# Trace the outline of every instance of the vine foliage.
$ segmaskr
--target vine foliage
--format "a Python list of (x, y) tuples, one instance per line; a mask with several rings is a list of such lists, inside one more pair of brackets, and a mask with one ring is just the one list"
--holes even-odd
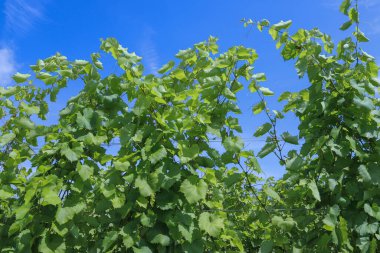
[[(259, 21), (245, 20), (244, 26), (256, 25), (259, 31), (268, 30), (283, 58), (294, 63), (298, 76), (308, 80), (309, 86), (297, 92), (285, 92), (279, 96), (279, 101), (287, 101), (282, 111), (271, 110), (265, 98), (275, 94), (261, 84), (267, 80), (264, 73), (254, 73), (254, 63), (258, 57), (254, 49), (236, 46), (220, 54), (214, 37), (176, 54), (176, 60), (168, 62), (155, 74), (145, 75), (141, 58), (120, 45), (114, 37), (102, 40), (99, 53), (91, 54), (91, 61), (79, 60), (71, 61), (58, 53), (31, 66), (32, 74), (14, 74), (15, 86), (0, 87), (0, 252), (132, 252), (137, 253), (172, 252), (379, 252), (380, 222), (380, 140), (379, 136), (380, 114), (378, 67), (373, 57), (361, 49), (360, 45), (369, 40), (360, 29), (358, 2), (344, 0), (339, 10), (349, 19), (339, 28), (344, 31), (351, 29), (353, 34), (335, 45), (330, 36), (316, 29), (290, 32), (291, 20), (272, 25), (266, 20)], [(246, 85), (250, 92), (258, 95), (260, 101), (253, 106), (253, 114), (264, 113), (269, 120), (255, 131), (254, 137), (266, 136), (265, 146), (256, 154), (247, 149), (239, 135), (242, 131), (237, 115), (241, 113), (236, 96)], [(286, 174), (278, 181), (268, 180), (259, 187), (261, 169), (256, 157), (262, 158), (272, 153), (286, 169)], [(69, 100), (59, 114), (59, 122), (48, 125), (49, 108), (70, 85), (81, 85), (81, 91)], [(290, 111), (299, 118), (298, 134), (280, 133), (278, 123)], [(123, 73), (106, 74), (101, 61), (104, 54), (111, 56)], [(285, 154), (285, 145), (296, 147)]]

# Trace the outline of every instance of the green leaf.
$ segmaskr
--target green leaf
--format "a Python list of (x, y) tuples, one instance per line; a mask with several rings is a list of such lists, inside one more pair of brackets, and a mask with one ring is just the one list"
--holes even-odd
[(364, 182), (370, 182), (371, 180), (371, 175), (369, 174), (365, 165), (360, 165), (358, 169), (359, 173), (362, 178)]
[(155, 223), (157, 218), (155, 214), (154, 216), (154, 213), (150, 211), (148, 211), (148, 214), (143, 213), (140, 218), (140, 221), (143, 226), (148, 227), (153, 227)]
[(157, 162), (161, 160), (167, 156), (167, 152), (164, 146), (160, 146), (162, 147), (159, 149), (151, 155), (150, 154), (149, 159), (152, 164), (156, 164)]
[(272, 124), (268, 123), (263, 124), (262, 126), (258, 127), (254, 134), (255, 137), (259, 137), (265, 134), (272, 128)]
[(135, 181), (135, 185), (139, 190), (140, 194), (145, 197), (151, 196), (154, 192), (153, 190), (149, 184), (147, 180), (148, 179), (143, 178), (140, 176), (138, 176)]
[(76, 121), (79, 126), (86, 129), (90, 130), (92, 129), (91, 120), (93, 114), (93, 110), (88, 108), (87, 108), (83, 110), (83, 115), (79, 112), (77, 113), (77, 117)]
[(207, 212), (202, 212), (199, 218), (199, 228), (207, 233), (211, 236), (215, 237), (219, 236), (219, 235), (224, 227), (224, 220), (216, 214)]
[(133, 252), (136, 253), (152, 253), (152, 252), (149, 247), (143, 246), (139, 248), (133, 247)]
[(341, 3), (340, 8), (340, 12), (346, 15), (348, 15), (348, 10), (351, 5), (351, 0), (345, 0)]
[(358, 11), (355, 8), (351, 8), (348, 13), (348, 15), (351, 21), (356, 23), (360, 22), (359, 21)]
[(30, 203), (28, 203), (23, 205), (22, 205), (19, 207), (14, 211), (16, 218), (16, 220), (21, 220), (25, 218), (29, 212), (32, 206)]
[(360, 108), (362, 108), (368, 110), (372, 110), (374, 108), (374, 104), (372, 103), (371, 99), (367, 98), (369, 97), (364, 97), (363, 99), (358, 97), (354, 97), (353, 102), (354, 104)]
[(228, 88), (226, 87), (223, 91), (223, 95), (228, 99), (235, 100), (236, 98), (235, 94)]
[(226, 137), (223, 141), (222, 143), (226, 150), (232, 152), (237, 153), (241, 151), (239, 150), (242, 150), (244, 146), (244, 143), (241, 138), (237, 137), (238, 136), (234, 136), (232, 137)]
[(84, 66), (88, 64), (89, 62), (85, 60), (75, 60), (73, 64), (80, 66)]
[(0, 200), (6, 200), (14, 196), (16, 194), (10, 189), (0, 189)]
[(186, 79), (186, 75), (184, 71), (181, 69), (175, 69), (172, 73), (173, 76), (177, 79), (181, 80), (181, 81)]
[(134, 241), (131, 235), (127, 234), (124, 234), (123, 239), (123, 243), (124, 245), (127, 249), (132, 247), (134, 245)]
[(254, 114), (258, 114), (264, 110), (266, 106), (265, 102), (263, 101), (260, 102), (254, 106), (252, 111), (253, 111)]
[(333, 231), (335, 228), (336, 223), (337, 225), (337, 218), (339, 215), (340, 211), (339, 206), (335, 204), (335, 205), (329, 208), (329, 212), (326, 215), (323, 220), (324, 226), (325, 229), (329, 231)]
[(367, 165), (368, 173), (370, 174), (371, 178), (371, 183), (375, 185), (380, 185), (380, 171), (377, 163), (368, 163)]
[(286, 160), (286, 166), (287, 170), (298, 171), (301, 167), (303, 164), (303, 159), (299, 156), (295, 156)]
[(279, 31), (273, 27), (272, 26), (269, 30), (269, 34), (270, 34), (273, 40), (277, 40), (278, 39)]
[(352, 21), (350, 20), (346, 22), (342, 24), (342, 25), (339, 29), (343, 31), (344, 31), (351, 27), (352, 23)]
[(259, 253), (271, 253), (274, 245), (275, 244), (271, 241), (264, 240), (261, 244), (259, 251)]
[(171, 240), (169, 239), (171, 238), (166, 235), (161, 234), (157, 234), (151, 241), (151, 243), (156, 244), (160, 244), (162, 246), (166, 246), (170, 245)]
[(292, 230), (292, 229), (296, 224), (296, 223), (292, 218), (288, 217), (284, 220), (282, 217), (278, 216), (273, 216), (272, 220), (272, 224), (279, 227), (282, 230), (288, 232)]
[(62, 156), (65, 156), (68, 160), (72, 162), (77, 161), (80, 155), (75, 150), (71, 149), (70, 148), (67, 144), (68, 143), (63, 143), (63, 145), (61, 147), (61, 151), (60, 151)]
[(285, 92), (283, 92), (278, 99), (279, 103), (280, 102), (284, 100), (287, 100), (291, 99), (292, 95), (293, 94), (287, 91)]
[(55, 185), (52, 187), (45, 187), (42, 189), (41, 196), (43, 200), (42, 203), (42, 205), (56, 205), (61, 204), (61, 200), (58, 195), (59, 195), (58, 190)]
[(89, 166), (85, 164), (82, 165), (78, 163), (77, 168), (78, 172), (80, 176), (83, 180), (84, 181), (88, 180), (90, 177), (91, 176), (92, 176), (94, 171), (93, 167)]
[(270, 197), (278, 201), (281, 201), (281, 199), (277, 192), (275, 191), (270, 187), (264, 187), (263, 189), (266, 194)]
[(163, 67), (158, 70), (158, 73), (163, 74), (168, 71), (174, 67), (175, 63), (174, 61), (169, 61), (168, 63), (163, 66)]
[(368, 215), (373, 217), (379, 221), (380, 221), (380, 206), (379, 208), (376, 204), (372, 205), (372, 207), (367, 203), (365, 204), (364, 205), (364, 210)]
[(356, 31), (358, 32), (354, 32), (354, 36), (356, 37), (359, 42), (369, 42), (369, 39), (360, 31)]
[(308, 183), (308, 187), (311, 191), (313, 196), (316, 200), (321, 201), (321, 199), (319, 191), (315, 181), (312, 181)]
[(259, 87), (258, 88), (256, 80), (254, 80), (251, 82), (250, 83), (248, 87), (250, 91), (251, 92), (253, 93), (257, 91)]
[(29, 115), (38, 114), (40, 111), (40, 107), (31, 105), (30, 104), (28, 105), (24, 103), (21, 103), (20, 105), (25, 112)]
[(59, 207), (56, 214), (56, 219), (57, 223), (61, 225), (66, 223), (74, 218), (74, 216), (82, 211), (86, 206), (84, 203), (79, 203), (74, 206), (66, 207)]
[(270, 143), (266, 143), (262, 149), (261, 149), (257, 155), (258, 157), (263, 158), (275, 150), (276, 146), (276, 144), (272, 142), (268, 142)]
[(113, 246), (118, 238), (118, 234), (119, 235), (117, 231), (112, 231), (108, 232), (102, 242), (102, 247), (105, 252)]
[(379, 67), (380, 66), (377, 66), (376, 62), (372, 61), (368, 62), (367, 61), (367, 66), (368, 70), (370, 73), (372, 78), (376, 78), (378, 77)]
[(47, 253), (63, 253), (67, 252), (66, 244), (63, 238), (57, 235), (49, 235), (46, 232), (42, 238), (41, 242), (38, 247), (38, 252)]
[(194, 144), (189, 147), (185, 144), (181, 144), (180, 146), (179, 144), (179, 148), (181, 152), (181, 154), (180, 159), (181, 163), (186, 163), (192, 160), (198, 156), (199, 154), (199, 146), (196, 144)]
[(19, 125), (27, 129), (31, 129), (35, 128), (35, 123), (30, 120), (29, 118), (22, 117), (17, 120), (17, 121)]
[(148, 109), (151, 104), (152, 100), (150, 97), (146, 96), (140, 96), (138, 97), (133, 109), (132, 110), (135, 115), (140, 116)]
[(281, 21), (278, 23), (273, 25), (272, 28), (273, 28), (279, 31), (280, 30), (286, 29), (290, 27), (292, 23), (292, 21), (290, 20), (286, 21)]
[(234, 185), (239, 182), (243, 179), (243, 177), (241, 173), (234, 173), (230, 175), (228, 175), (228, 177), (224, 179), (224, 181), (226, 185), (228, 188)]
[(201, 200), (206, 198), (207, 191), (208, 189), (208, 185), (201, 179), (199, 179), (195, 177), (189, 177), (183, 181), (181, 185), (180, 190), (184, 195), (187, 201), (191, 204), (195, 203)]
[(258, 73), (253, 75), (252, 74), (252, 78), (256, 80), (258, 82), (263, 82), (267, 80), (266, 77), (265, 73)]
[(116, 208), (121, 208), (125, 203), (125, 195), (123, 194), (118, 193), (116, 194), (112, 197), (111, 201), (113, 208), (118, 209)]
[(348, 225), (346, 220), (342, 217), (340, 215), (339, 220), (339, 228), (343, 244), (345, 244), (349, 243), (348, 238), (348, 230), (347, 225)]
[(265, 96), (270, 96), (275, 95), (273, 94), (275, 93), (268, 88), (264, 87), (260, 87), (259, 89), (263, 94)]
[(31, 75), (29, 74), (22, 74), (18, 72), (14, 75), (12, 76), (14, 77), (12, 77), (14, 81), (18, 83), (22, 83), (26, 81)]
[(127, 161), (123, 162), (119, 161), (115, 161), (114, 164), (116, 170), (123, 171), (128, 171), (128, 170), (130, 167), (130, 162)]
[(298, 138), (297, 136), (293, 136), (288, 133), (289, 132), (284, 132), (281, 136), (285, 142), (296, 145), (298, 145)]
[(6, 133), (8, 134), (4, 134), (0, 136), (0, 146), (4, 146), (10, 143), (16, 136), (14, 133)]

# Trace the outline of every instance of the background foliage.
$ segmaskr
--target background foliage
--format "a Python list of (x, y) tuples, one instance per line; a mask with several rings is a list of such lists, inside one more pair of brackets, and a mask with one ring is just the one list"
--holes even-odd
[[(287, 101), (282, 111), (270, 110), (265, 98), (275, 94), (261, 84), (267, 79), (263, 73), (254, 73), (253, 65), (258, 56), (253, 49), (237, 46), (220, 54), (214, 37), (176, 54), (176, 61), (170, 61), (159, 70), (159, 75), (144, 75), (140, 57), (127, 51), (113, 37), (102, 41), (101, 50), (111, 55), (123, 71), (121, 75), (104, 75), (99, 53), (91, 54), (91, 61), (80, 60), (70, 61), (60, 54), (41, 60), (31, 67), (35, 75), (17, 73), (13, 80), (20, 85), (0, 89), (1, 146), (0, 163), (0, 252), (132, 252), (139, 253), (162, 252), (376, 252), (378, 247), (380, 211), (379, 205), (380, 161), (378, 77), (378, 68), (373, 57), (360, 49), (360, 43), (369, 41), (360, 30), (357, 3), (344, 0), (340, 10), (349, 19), (340, 29), (353, 29), (353, 34), (335, 45), (330, 37), (317, 29), (289, 32), (290, 21), (270, 25), (266, 19), (258, 22), (245, 19), (245, 26), (255, 25), (260, 30), (268, 30), (285, 60), (293, 62), (300, 78), (307, 78), (310, 86), (298, 92), (280, 94), (279, 101)], [(269, 121), (256, 130), (255, 137), (266, 136), (266, 145), (256, 154), (244, 148), (244, 142), (239, 136), (241, 129), (236, 114), (240, 113), (235, 94), (243, 89), (246, 82), (249, 91), (258, 95), (260, 101), (253, 106), (253, 114), (265, 113)], [(84, 82), (84, 90), (68, 101), (57, 124), (48, 126), (44, 124), (49, 108), (49, 101), (54, 102), (61, 89), (74, 80)], [(288, 172), (277, 182), (269, 180), (259, 187), (261, 169), (256, 159), (264, 157), (273, 152)], [(298, 136), (278, 132), (277, 123), (289, 111), (294, 112), (300, 121)], [(284, 144), (299, 146), (284, 155)], [(212, 140), (221, 140), (223, 151), (213, 145)], [(110, 147), (117, 143), (120, 148), (110, 153)], [(34, 84), (42, 81), (45, 86)]]

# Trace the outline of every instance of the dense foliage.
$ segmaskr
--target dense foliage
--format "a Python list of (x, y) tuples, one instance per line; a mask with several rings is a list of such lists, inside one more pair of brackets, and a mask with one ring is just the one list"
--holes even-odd
[[(380, 126), (378, 68), (373, 57), (360, 49), (360, 43), (369, 41), (360, 30), (357, 3), (344, 0), (340, 11), (349, 18), (340, 30), (354, 29), (353, 35), (334, 45), (330, 37), (316, 29), (289, 33), (290, 21), (272, 25), (266, 20), (256, 22), (246, 19), (245, 26), (255, 25), (260, 31), (268, 29), (284, 59), (294, 62), (299, 78), (307, 77), (310, 86), (298, 92), (285, 92), (278, 99), (287, 103), (282, 111), (271, 110), (264, 97), (273, 95), (272, 91), (261, 85), (266, 79), (264, 74), (252, 72), (257, 55), (253, 49), (237, 46), (219, 54), (215, 37), (181, 52), (155, 74), (144, 75), (140, 57), (123, 48), (113, 37), (102, 41), (100, 50), (112, 56), (122, 70), (121, 75), (104, 73), (100, 53), (92, 54), (91, 61), (79, 60), (71, 61), (58, 54), (31, 66), (34, 75), (16, 73), (14, 80), (18, 85), (0, 89), (0, 235), (0, 252), (132, 252), (136, 253), (171, 252), (377, 252), (379, 248), (380, 195), (378, 191), (380, 182)], [(255, 137), (266, 136), (268, 141), (257, 155), (244, 148), (244, 141), (238, 136), (242, 131), (236, 115), (241, 113), (235, 96), (247, 84), (249, 92), (259, 95), (260, 102), (253, 106), (253, 114), (265, 113), (269, 121), (256, 130)], [(261, 169), (255, 156), (264, 157), (273, 153), (287, 170), (282, 180), (267, 182), (259, 187)], [(82, 92), (70, 99), (60, 112), (58, 123), (51, 125), (46, 124), (50, 105), (70, 82), (83, 83)], [(291, 110), (299, 119), (299, 136), (293, 136), (287, 132), (279, 133), (277, 124)], [(283, 147), (285, 143), (299, 146), (285, 155)], [(221, 148), (214, 142), (221, 141)]]
[[(329, 36), (315, 29), (309, 31), (301, 29), (291, 36), (287, 31), (289, 24), (285, 22), (270, 27), (268, 31), (280, 49), (284, 60), (294, 60), (296, 69), (300, 78), (307, 76), (311, 86), (295, 93), (284, 92), (279, 99), (288, 101), (283, 111), (293, 111), (299, 119), (299, 136), (302, 140), (302, 147), (298, 150), (290, 151), (284, 161), (287, 171), (282, 180), (276, 183), (275, 189), (281, 196), (281, 201), (273, 203), (275, 208), (283, 208), (285, 212), (271, 217), (271, 221), (264, 233), (270, 235), (269, 245), (274, 245), (285, 251), (322, 252), (378, 252), (380, 236), (379, 224), (380, 212), (380, 197), (379, 193), (380, 175), (380, 110), (378, 68), (374, 58), (360, 48), (360, 43), (369, 41), (359, 29), (358, 3), (344, 0), (340, 8), (341, 12), (348, 17), (348, 21), (341, 26), (340, 30), (346, 30), (353, 25), (354, 32), (351, 36), (341, 41), (335, 46)], [(269, 141), (272, 151), (282, 152), (275, 145), (276, 139)], [(268, 25), (267, 21), (258, 22), (259, 29)], [(281, 231), (272, 230), (276, 227)]]

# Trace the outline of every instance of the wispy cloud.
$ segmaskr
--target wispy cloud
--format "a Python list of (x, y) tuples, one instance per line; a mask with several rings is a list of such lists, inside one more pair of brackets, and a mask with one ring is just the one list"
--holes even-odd
[(0, 48), (0, 86), (4, 86), (10, 83), (11, 79), (11, 74), (12, 76), (15, 72), (16, 68), (16, 63), (14, 57), (13, 51), (9, 48), (7, 47), (2, 47), (4, 48)]
[(47, 0), (6, 0), (4, 4), (5, 26), (6, 29), (14, 33), (24, 33), (31, 29), (36, 22), (44, 18), (43, 13), (44, 6)]
[(375, 17), (377, 18), (374, 18), (365, 22), (364, 21), (364, 25), (366, 25), (366, 29), (368, 34), (373, 36), (375, 35), (379, 35), (380, 33), (380, 19), (379, 17)]
[(155, 33), (154, 30), (150, 27), (146, 27), (144, 31), (143, 38), (141, 45), (142, 56), (147, 66), (148, 72), (152, 74), (156, 74), (159, 68), (159, 57), (154, 41), (153, 42), (153, 37)]
[(358, 3), (366, 8), (370, 8), (380, 5), (380, 1), (378, 0), (360, 0)]

